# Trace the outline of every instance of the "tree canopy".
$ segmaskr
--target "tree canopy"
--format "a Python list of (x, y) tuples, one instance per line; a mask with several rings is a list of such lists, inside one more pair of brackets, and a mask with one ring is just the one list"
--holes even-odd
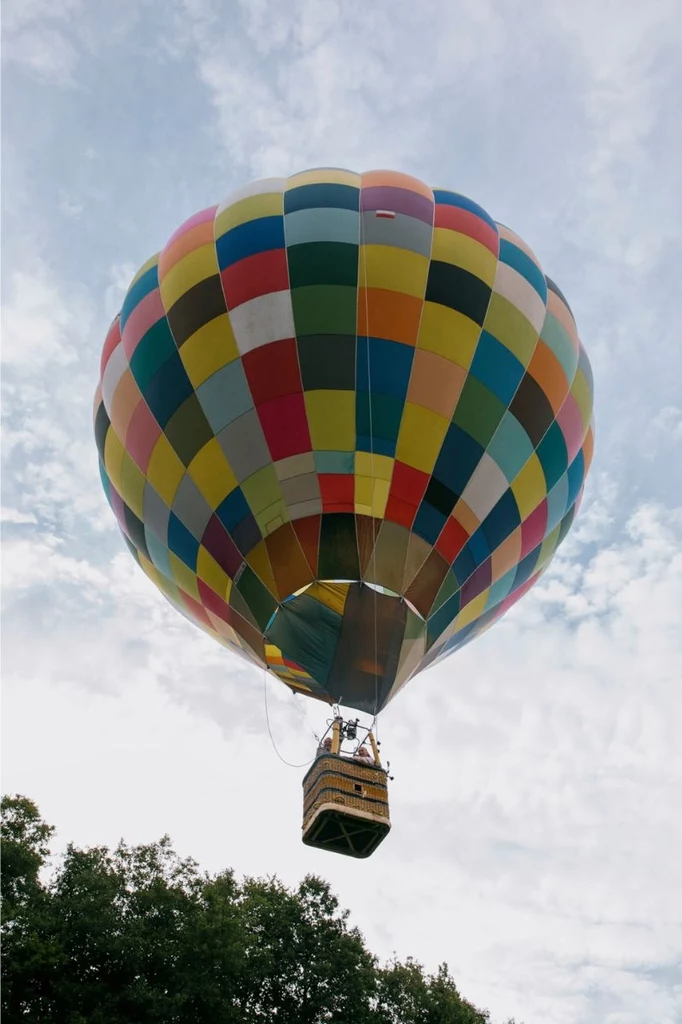
[(55, 829), (43, 821), (35, 803), (22, 795), (2, 799), (2, 894), (3, 914), (2, 1013), (4, 1024), (27, 1020), (39, 1024), (261, 1024), (487, 1024), (490, 1015), (461, 997), (445, 963), (432, 975), (413, 959), (382, 964), (370, 950), (325, 880), (309, 874), (292, 890), (275, 878), (237, 880), (230, 869), (214, 875), (201, 871), (196, 861), (177, 856), (167, 835), (154, 844), (80, 849), (71, 844), (50, 870), (50, 842)]

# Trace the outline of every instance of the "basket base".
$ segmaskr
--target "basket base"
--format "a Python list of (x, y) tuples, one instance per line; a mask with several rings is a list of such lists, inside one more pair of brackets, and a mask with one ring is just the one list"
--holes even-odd
[(372, 854), (390, 831), (390, 822), (385, 819), (376, 820), (366, 814), (354, 813), (352, 809), (340, 810), (336, 808), (323, 807), (314, 815), (302, 837), (305, 845), (358, 858), (367, 858)]

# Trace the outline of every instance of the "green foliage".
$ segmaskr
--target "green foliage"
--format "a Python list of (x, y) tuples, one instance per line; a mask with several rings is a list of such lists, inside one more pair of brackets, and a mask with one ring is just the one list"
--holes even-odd
[(201, 872), (195, 861), (177, 857), (167, 836), (153, 844), (130, 847), (122, 842), (113, 852), (101, 846), (83, 850), (70, 845), (49, 880), (43, 879), (54, 829), (43, 821), (35, 804), (23, 796), (3, 798), (2, 850), (3, 952), (2, 1017), (4, 1024), (28, 1020), (36, 1024), (261, 1024), (487, 1024), (489, 1017), (460, 996), (445, 964), (430, 976), (413, 960), (380, 965), (324, 880), (309, 875), (292, 891), (275, 879), (235, 879), (230, 870), (213, 876)]
[(480, 1011), (460, 996), (446, 964), (442, 964), (434, 975), (426, 976), (423, 967), (410, 957), (403, 963), (396, 960), (379, 971), (378, 1017), (385, 1024), (488, 1024), (489, 1018), (487, 1011)]
[(2, 817), (0, 832), (2, 843), (2, 861), (1, 894), (4, 920), (9, 921), (37, 890), (39, 873), (49, 855), (49, 842), (55, 830), (43, 822), (38, 809), (34, 803), (26, 797), (19, 795), (13, 798), (3, 797), (1, 805)]

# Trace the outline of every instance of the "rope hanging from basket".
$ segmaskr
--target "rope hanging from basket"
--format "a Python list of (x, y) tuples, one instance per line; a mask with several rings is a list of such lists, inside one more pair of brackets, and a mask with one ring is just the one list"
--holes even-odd
[(272, 732), (269, 714), (267, 687), (267, 670), (264, 665), (263, 670), (263, 680), (264, 702), (267, 728), (272, 747), (280, 761), (289, 767), (299, 769), (311, 765), (315, 759), (315, 756), (303, 763), (296, 764), (289, 761), (281, 755), (275, 742)]

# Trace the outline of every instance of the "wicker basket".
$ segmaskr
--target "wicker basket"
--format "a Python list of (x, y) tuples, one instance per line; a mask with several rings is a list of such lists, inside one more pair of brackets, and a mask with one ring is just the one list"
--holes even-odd
[(389, 832), (390, 828), (386, 772), (382, 768), (343, 756), (326, 753), (317, 757), (303, 779), (303, 842), (308, 845), (357, 857), (368, 857)]

